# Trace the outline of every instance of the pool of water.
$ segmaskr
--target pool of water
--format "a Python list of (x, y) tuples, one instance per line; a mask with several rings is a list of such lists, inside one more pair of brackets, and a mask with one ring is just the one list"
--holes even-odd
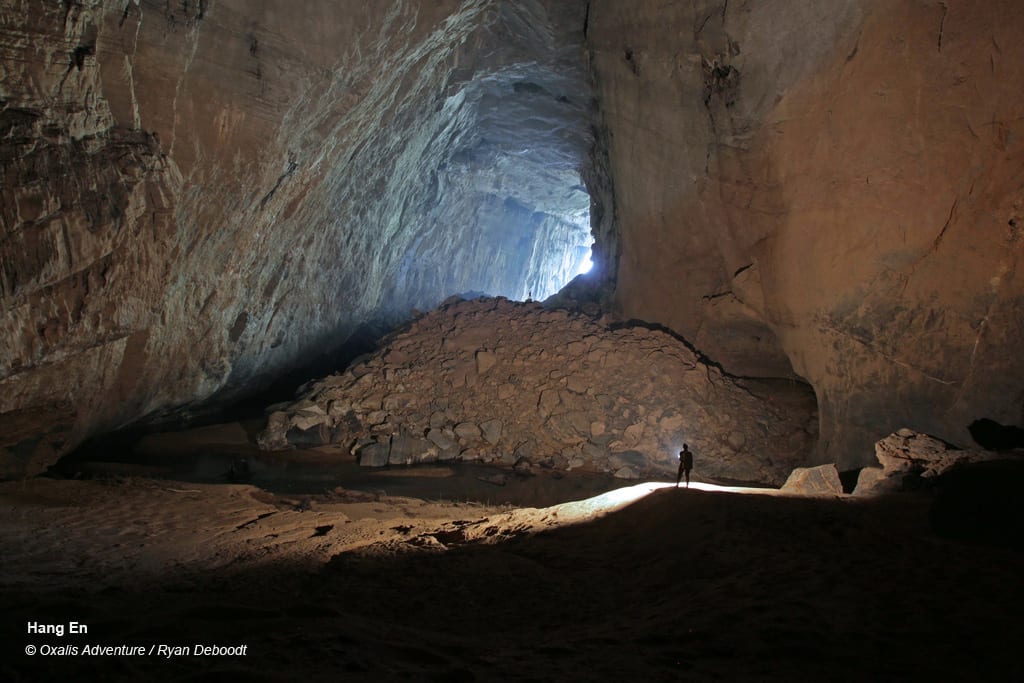
[(359, 466), (352, 457), (340, 449), (331, 447), (278, 453), (261, 451), (237, 435), (220, 443), (205, 443), (203, 438), (185, 438), (180, 433), (145, 437), (133, 443), (107, 447), (94, 447), (61, 460), (50, 472), (50, 477), (73, 478), (141, 477), (196, 483), (239, 483), (250, 484), (275, 494), (314, 495), (328, 493), (337, 488), (389, 496), (415, 497), (428, 500), (471, 501), (489, 504), (507, 504), (522, 507), (544, 507), (564, 502), (586, 498), (633, 483), (600, 474), (538, 470), (533, 474), (521, 474), (508, 469), (480, 463), (451, 463), (403, 467), (367, 468)]

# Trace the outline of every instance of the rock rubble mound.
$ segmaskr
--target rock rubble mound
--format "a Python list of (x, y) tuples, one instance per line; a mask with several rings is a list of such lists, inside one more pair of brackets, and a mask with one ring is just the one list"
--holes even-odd
[(394, 334), (376, 351), (344, 371), (306, 385), (295, 402), (273, 406), (259, 444), (267, 450), (331, 443), (347, 445), (365, 467), (461, 460), (499, 464), (527, 471), (538, 468), (611, 472), (624, 479), (675, 473), (678, 452), (686, 441), (696, 453), (695, 476), (781, 485), (794, 466), (805, 464), (814, 440), (814, 416), (765, 394), (761, 385), (747, 385), (706, 363), (682, 341), (667, 332), (638, 325), (609, 326), (593, 318), (532, 303), (513, 302), (499, 297), (450, 301)]

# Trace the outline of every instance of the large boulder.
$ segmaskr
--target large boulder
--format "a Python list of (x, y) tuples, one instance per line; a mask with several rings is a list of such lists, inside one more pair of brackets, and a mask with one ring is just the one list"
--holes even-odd
[(930, 435), (920, 434), (908, 429), (901, 430), (880, 440), (875, 445), (875, 456), (881, 467), (867, 467), (861, 470), (853, 495), (869, 495), (915, 489), (934, 484), (940, 476), (960, 465), (997, 460), (1007, 457), (999, 453), (988, 451), (958, 449)]
[(385, 467), (389, 462), (390, 445), (389, 441), (376, 441), (365, 445), (358, 449), (357, 454), (359, 464), (364, 467)]
[(814, 467), (794, 469), (782, 487), (785, 492), (803, 495), (842, 495), (843, 491), (839, 473), (834, 464), (827, 464)]
[(388, 463), (392, 465), (408, 465), (435, 462), (438, 458), (438, 448), (432, 443), (425, 439), (404, 434), (392, 437)]

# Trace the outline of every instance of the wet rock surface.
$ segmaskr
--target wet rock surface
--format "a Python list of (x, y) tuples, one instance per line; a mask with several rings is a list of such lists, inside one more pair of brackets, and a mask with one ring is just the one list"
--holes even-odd
[(375, 353), (342, 373), (314, 382), (296, 402), (275, 408), (259, 441), (270, 450), (317, 441), (349, 445), (365, 466), (402, 465), (458, 459), (500, 464), (528, 472), (535, 469), (601, 471), (626, 479), (675, 473), (678, 452), (686, 441), (696, 453), (694, 476), (780, 484), (795, 466), (805, 464), (813, 444), (813, 400), (797, 385), (784, 391), (741, 382), (706, 364), (680, 340), (663, 331), (640, 326), (611, 326), (579, 314), (496, 298), (452, 302), (416, 320)]

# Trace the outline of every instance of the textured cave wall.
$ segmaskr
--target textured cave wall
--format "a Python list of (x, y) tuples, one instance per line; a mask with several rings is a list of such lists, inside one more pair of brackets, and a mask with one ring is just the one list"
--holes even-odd
[[(586, 232), (589, 198), (579, 178), (590, 175), (593, 103), (581, 45), (585, 5), (581, 2), (462, 0), (371, 2), (312, 0), (301, 3), (243, 0), (170, 3), (130, 0), (70, 3), (0, 0), (0, 157), (2, 164), (0, 439), (0, 477), (38, 471), (87, 435), (166, 411), (181, 413), (213, 394), (224, 399), (340, 343), (364, 321), (405, 317), (412, 306), (429, 307), (451, 294), (471, 290), (516, 296), (564, 265), (560, 249)], [(525, 108), (537, 111), (537, 121), (519, 127), (496, 111), (499, 100), (519, 117)], [(480, 171), (500, 164), (506, 169), (500, 188)], [(520, 248), (530, 238), (548, 240), (525, 258)], [(539, 130), (545, 135), (534, 150), (522, 144)], [(533, 221), (513, 225), (510, 205)]]
[(803, 377), (813, 385), (820, 404), (820, 458), (847, 468), (870, 463), (875, 439), (905, 425), (964, 445), (970, 442), (966, 426), (981, 416), (1012, 423), (1024, 422), (1024, 357), (1018, 348), (1024, 334), (1021, 225), (1024, 196), (1024, 52), (1024, 11), (1012, 0), (978, 2), (769, 0), (755, 3), (593, 0), (587, 31), (609, 140), (609, 155), (621, 236), (616, 302), (625, 316), (665, 322), (736, 374)]

